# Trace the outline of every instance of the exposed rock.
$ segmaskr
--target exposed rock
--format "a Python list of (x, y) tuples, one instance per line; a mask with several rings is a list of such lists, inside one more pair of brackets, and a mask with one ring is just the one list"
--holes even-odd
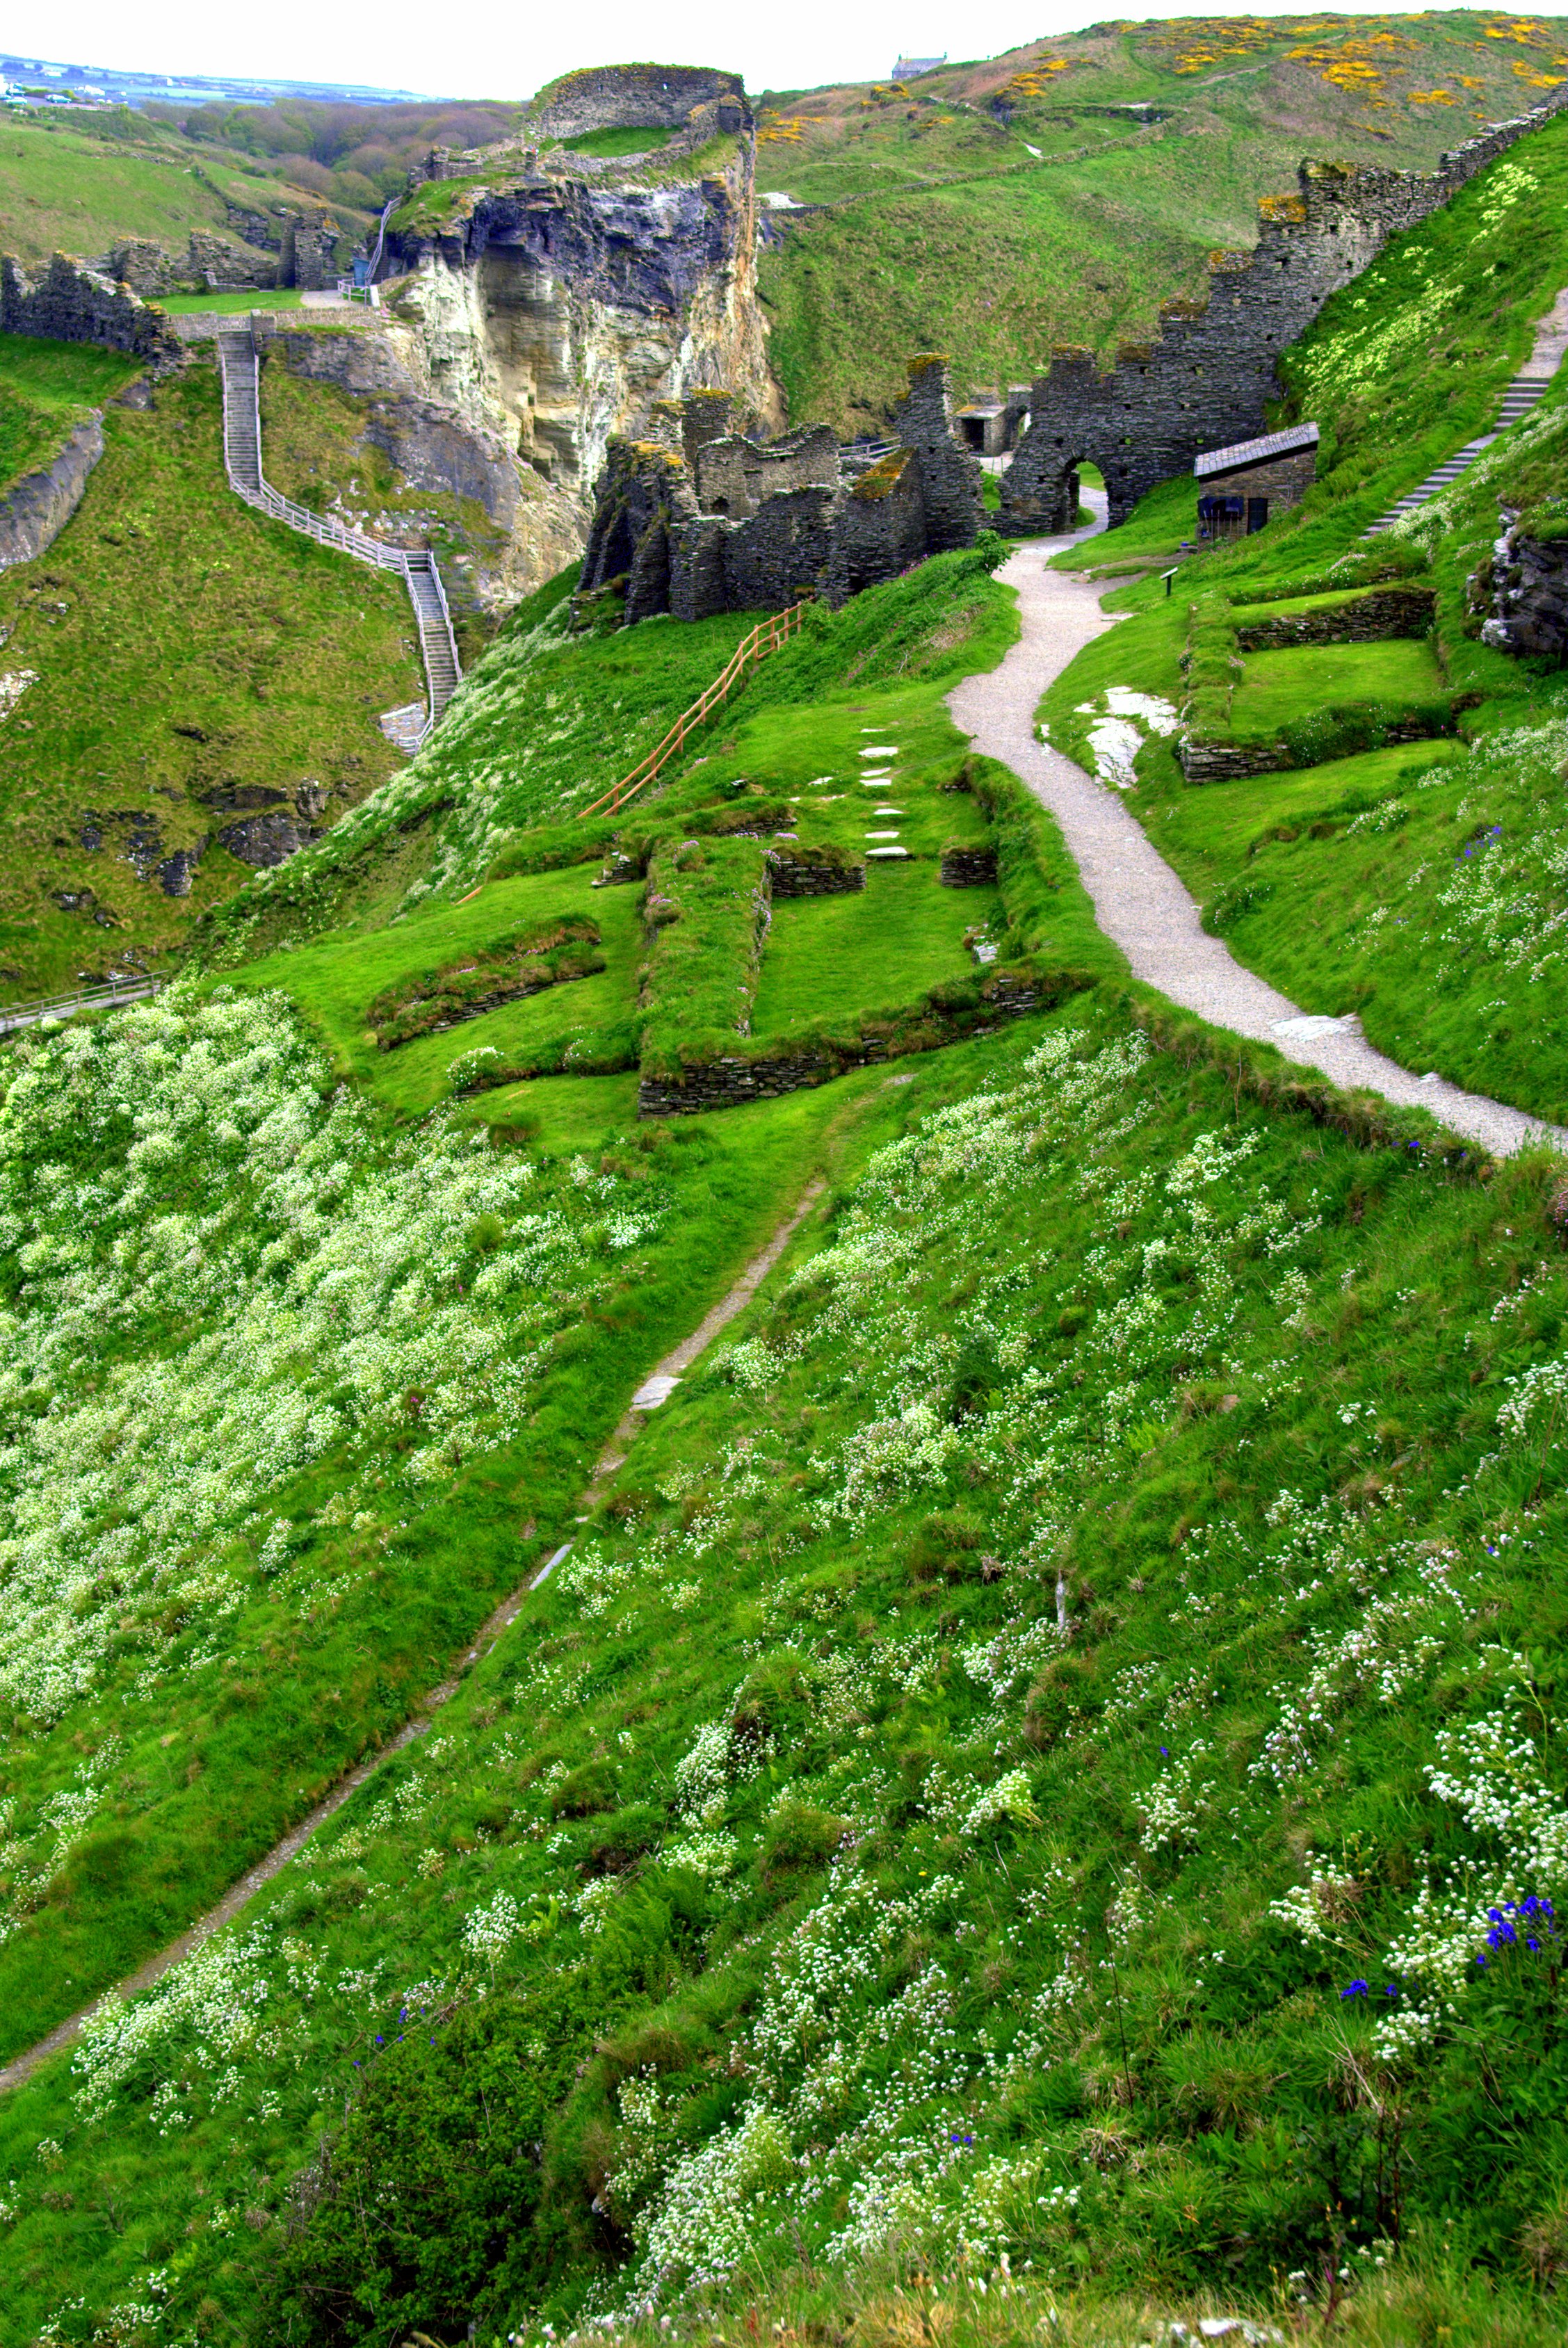
[(156, 867), (157, 877), (165, 895), (172, 899), (183, 899), (190, 895), (193, 875), (199, 865), (206, 845), (204, 841), (191, 848), (178, 850)]
[(28, 277), (10, 255), (0, 256), (0, 331), (72, 342), (89, 342), (121, 350), (144, 360), (159, 374), (181, 363), (181, 345), (164, 316), (100, 271), (57, 253), (39, 276)]
[(90, 474), (104, 452), (101, 412), (96, 411), (74, 428), (62, 449), (48, 467), (22, 477), (0, 499), (0, 569), (34, 560), (50, 545), (78, 506)]
[(255, 816), (222, 829), (217, 834), (218, 842), (239, 860), (258, 870), (279, 866), (319, 835), (311, 826), (298, 824), (292, 814), (280, 810)]
[(1560, 663), (1568, 657), (1568, 540), (1540, 540), (1521, 532), (1511, 516), (1491, 557), (1470, 579), (1467, 599), (1472, 610), (1490, 613), (1480, 630), (1481, 641), (1493, 649), (1515, 656), (1536, 656)]

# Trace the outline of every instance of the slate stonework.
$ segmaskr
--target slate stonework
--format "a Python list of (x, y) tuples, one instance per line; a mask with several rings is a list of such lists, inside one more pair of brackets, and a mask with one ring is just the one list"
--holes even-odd
[(1567, 84), (1530, 113), (1492, 127), (1445, 157), (1431, 175), (1322, 163), (1302, 164), (1297, 195), (1264, 200), (1255, 249), (1214, 256), (1206, 302), (1165, 304), (1152, 342), (1120, 345), (1113, 369), (1104, 374), (1088, 349), (1060, 348), (1030, 393), (1031, 424), (1004, 479), (1000, 528), (1067, 530), (1071, 524), (1067, 477), (1080, 460), (1098, 463), (1106, 479), (1110, 525), (1118, 525), (1151, 487), (1189, 469), (1197, 455), (1264, 432), (1264, 402), (1279, 396), (1274, 368), (1278, 353), (1309, 326), (1328, 297), (1368, 267), (1390, 237), (1440, 208), (1481, 169), (1568, 104)]

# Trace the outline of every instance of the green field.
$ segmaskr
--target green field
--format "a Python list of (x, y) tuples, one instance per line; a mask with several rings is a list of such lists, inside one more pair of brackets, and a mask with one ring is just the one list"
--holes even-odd
[[(249, 870), (215, 843), (204, 852), (187, 898), (166, 897), (152, 868), (178, 850), (193, 848), (257, 803), (286, 804), (306, 781), (326, 787), (332, 815), (361, 798), (399, 763), (376, 725), (376, 712), (410, 701), (420, 689), (408, 608), (400, 587), (250, 513), (224, 482), (216, 372), (200, 366), (160, 386), (150, 411), (110, 407), (105, 416), (106, 449), (76, 514), (42, 560), (0, 578), (0, 624), (8, 624), (7, 667), (36, 675), (0, 732), (0, 821), (8, 845), (0, 882), (0, 975), (10, 998), (57, 990), (127, 954), (161, 959), (187, 946), (195, 921), (250, 879)], [(91, 370), (73, 345), (56, 379), (99, 389), (129, 372), (118, 359)]]
[[(958, 393), (1033, 379), (1057, 344), (1089, 345), (1109, 363), (1118, 340), (1147, 340), (1163, 300), (1203, 296), (1211, 252), (1254, 242), (1258, 201), (1294, 190), (1297, 162), (1308, 157), (1424, 171), (1478, 127), (1539, 103), (1562, 71), (1563, 21), (1451, 11), (1369, 21), (1341, 17), (1109, 22), (1031, 43), (999, 58), (955, 64), (903, 87), (852, 86), (779, 95), (761, 109), (757, 184), (827, 210), (791, 225), (762, 260), (759, 283), (772, 319), (771, 361), (789, 396), (792, 422), (829, 419), (842, 432), (878, 427), (901, 392), (906, 354), (933, 347), (952, 353)], [(1115, 111), (1136, 104), (1153, 109), (1150, 119)]]
[(1001, 909), (995, 889), (944, 890), (927, 865), (881, 865), (868, 870), (865, 894), (776, 900), (752, 1016), (753, 1032), (760, 1035), (787, 1031), (795, 1021), (841, 1018), (872, 1002), (900, 1003), (913, 1000), (929, 987), (965, 973), (973, 964), (962, 942), (966, 928), (989, 926)]

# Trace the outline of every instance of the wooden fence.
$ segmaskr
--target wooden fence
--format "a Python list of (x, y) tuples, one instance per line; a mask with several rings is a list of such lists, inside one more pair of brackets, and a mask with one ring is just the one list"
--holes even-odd
[(801, 625), (807, 603), (801, 602), (760, 623), (738, 644), (722, 672), (695, 704), (682, 714), (656, 747), (628, 775), (579, 814), (584, 818), (605, 812), (617, 812), (623, 804), (655, 777), (689, 737), (723, 704), (748, 669), (788, 640)]

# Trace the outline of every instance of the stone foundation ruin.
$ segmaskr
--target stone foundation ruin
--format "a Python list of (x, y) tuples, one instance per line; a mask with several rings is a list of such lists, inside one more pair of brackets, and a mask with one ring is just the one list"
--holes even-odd
[(1265, 433), (1264, 402), (1280, 395), (1274, 366), (1279, 353), (1306, 329), (1331, 295), (1371, 265), (1390, 237), (1439, 210), (1485, 166), (1568, 104), (1567, 85), (1530, 113), (1494, 126), (1444, 157), (1432, 175), (1317, 163), (1300, 166), (1297, 194), (1263, 201), (1257, 245), (1251, 251), (1213, 254), (1207, 301), (1164, 304), (1155, 341), (1120, 345), (1114, 367), (1102, 374), (1090, 350), (1062, 346), (1029, 394), (1030, 425), (1003, 480), (1000, 530), (1070, 530), (1077, 500), (1075, 468), (1092, 460), (1104, 475), (1113, 528), (1154, 485), (1188, 470), (1200, 453)]
[(876, 458), (841, 446), (827, 427), (810, 427), (770, 441), (731, 431), (731, 398), (722, 391), (704, 391), (655, 407), (647, 439), (613, 441), (603, 473), (579, 590), (579, 609), (595, 598), (622, 601), (628, 624), (663, 612), (692, 621), (727, 611), (781, 607), (813, 595), (835, 606), (934, 553), (973, 545), (984, 523), (980, 466), (954, 436), (946, 361), (928, 353), (910, 361), (908, 393), (892, 420), (896, 446)]

